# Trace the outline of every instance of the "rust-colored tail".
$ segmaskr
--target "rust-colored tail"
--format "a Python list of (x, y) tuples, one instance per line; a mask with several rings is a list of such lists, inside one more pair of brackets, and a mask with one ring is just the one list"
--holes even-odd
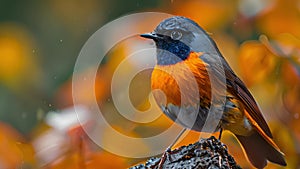
[(260, 169), (264, 168), (267, 164), (267, 160), (274, 163), (284, 166), (286, 166), (287, 165), (285, 161), (283, 153), (281, 153), (279, 149), (270, 143), (270, 141), (265, 139), (256, 131), (252, 135), (248, 136), (244, 136), (236, 135), (239, 141), (242, 145), (247, 156), (249, 160), (255, 167)]

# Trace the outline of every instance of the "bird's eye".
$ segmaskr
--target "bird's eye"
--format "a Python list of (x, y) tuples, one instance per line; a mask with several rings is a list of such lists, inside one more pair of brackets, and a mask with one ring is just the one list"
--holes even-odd
[(174, 40), (180, 40), (182, 36), (182, 33), (178, 31), (172, 31), (171, 34), (171, 38)]

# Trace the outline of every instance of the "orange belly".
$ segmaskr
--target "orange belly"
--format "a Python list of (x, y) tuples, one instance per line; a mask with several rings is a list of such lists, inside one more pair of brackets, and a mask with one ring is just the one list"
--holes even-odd
[(211, 97), (211, 87), (209, 78), (208, 73), (206, 69), (206, 65), (199, 57), (201, 53), (196, 53), (192, 52), (189, 57), (185, 60), (176, 64), (172, 65), (156, 65), (152, 73), (151, 84), (154, 96), (157, 102), (161, 106), (166, 106), (167, 104), (171, 104), (179, 106), (183, 105), (187, 106), (200, 105), (202, 106), (209, 105)]

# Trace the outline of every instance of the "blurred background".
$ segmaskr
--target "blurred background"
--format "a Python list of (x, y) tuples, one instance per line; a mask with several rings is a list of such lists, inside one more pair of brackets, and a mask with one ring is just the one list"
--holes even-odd
[[(295, 169), (300, 167), (300, 28), (300, 0), (200, 0), (133, 0), (129, 1), (113, 0), (66, 0), (26, 1), (0, 0), (0, 169), (63, 168), (126, 168), (144, 161), (145, 159), (124, 158), (105, 151), (93, 143), (85, 134), (82, 128), (76, 121), (76, 115), (72, 107), (72, 76), (75, 62), (83, 45), (92, 34), (108, 22), (125, 15), (140, 12), (163, 12), (188, 17), (194, 20), (210, 33), (225, 57), (235, 71), (244, 81), (253, 94), (261, 108), (274, 136), (275, 141), (286, 155), (288, 168)], [(173, 123), (163, 115), (149, 124), (141, 124), (130, 122), (118, 114), (111, 100), (110, 89), (111, 78), (119, 63), (131, 52), (142, 44), (148, 45), (154, 43), (140, 38), (135, 37), (117, 45), (107, 54), (98, 71), (94, 89), (98, 104), (106, 112), (104, 115), (113, 127), (121, 133), (134, 137), (145, 137), (154, 135), (168, 128)], [(147, 109), (153, 100), (149, 99), (151, 70), (145, 70), (138, 74), (131, 83), (129, 93), (132, 103), (137, 109), (142, 111)], [(228, 146), (230, 152), (243, 168), (252, 168), (234, 137), (226, 131), (222, 140)], [(85, 125), (90, 125), (92, 120), (88, 114), (94, 114), (84, 108), (90, 104), (92, 96), (85, 93), (79, 93), (81, 99), (79, 101), (82, 105), (80, 113), (87, 119)], [(200, 134), (191, 131), (187, 136), (178, 146), (195, 142)], [(107, 141), (113, 140), (114, 136), (104, 132), (100, 137)], [(133, 148), (149, 149), (154, 148), (142, 142)], [(132, 29), (138, 30), (146, 25), (132, 25)], [(137, 64), (128, 64), (128, 69), (135, 69)], [(83, 81), (74, 81), (83, 87), (87, 84)], [(281, 168), (276, 165), (270, 164), (266, 168)], [(155, 28), (149, 28), (149, 32)]]

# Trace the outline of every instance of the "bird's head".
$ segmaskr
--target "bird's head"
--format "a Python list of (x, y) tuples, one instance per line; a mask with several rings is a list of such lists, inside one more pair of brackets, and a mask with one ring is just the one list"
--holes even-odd
[(166, 65), (175, 64), (188, 58), (191, 51), (200, 52), (204, 52), (208, 50), (214, 50), (214, 43), (207, 34), (198, 24), (191, 20), (187, 18), (179, 16), (175, 16), (164, 20), (157, 26), (153, 32), (144, 34), (141, 34), (141, 38), (142, 37), (154, 40), (157, 48), (157, 64)]

